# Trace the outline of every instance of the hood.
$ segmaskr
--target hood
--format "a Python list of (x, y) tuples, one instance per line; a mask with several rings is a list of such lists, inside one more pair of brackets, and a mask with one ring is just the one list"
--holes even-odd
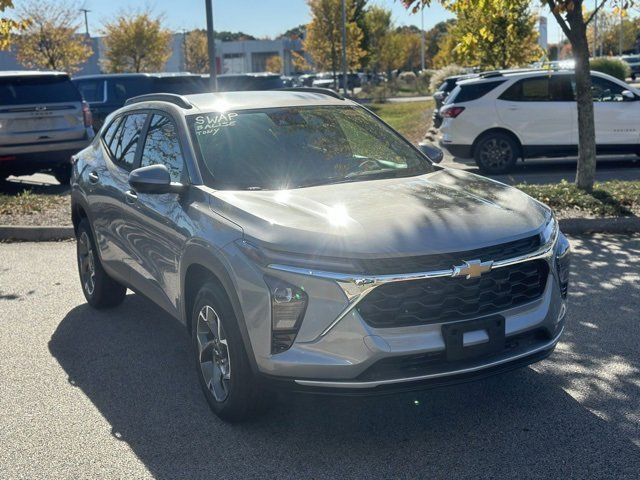
[(515, 240), (537, 233), (546, 222), (550, 214), (548, 209), (519, 190), (483, 177), (452, 169), (440, 169), (434, 172), (415, 177), (375, 180), (278, 191), (211, 191), (210, 204), (213, 209), (241, 227), (247, 240), (257, 245), (279, 251), (318, 256), (361, 258), (389, 257), (463, 251)]

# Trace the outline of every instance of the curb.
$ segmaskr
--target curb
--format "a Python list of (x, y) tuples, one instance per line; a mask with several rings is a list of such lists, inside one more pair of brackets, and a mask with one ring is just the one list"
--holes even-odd
[[(619, 217), (615, 218), (571, 218), (558, 220), (563, 233), (571, 235), (598, 233), (623, 234), (632, 233), (640, 233), (640, 217)], [(0, 241), (23, 241), (30, 242), (64, 240), (75, 238), (73, 226), (18, 226), (0, 225)]]
[(39, 242), (46, 241), (65, 240), (74, 238), (74, 230), (72, 226), (18, 226), (0, 225), (0, 241), (18, 241)]
[(563, 233), (571, 235), (598, 233), (623, 234), (628, 233), (636, 233), (640, 232), (640, 217), (616, 217), (612, 218), (571, 218), (559, 220), (560, 228)]

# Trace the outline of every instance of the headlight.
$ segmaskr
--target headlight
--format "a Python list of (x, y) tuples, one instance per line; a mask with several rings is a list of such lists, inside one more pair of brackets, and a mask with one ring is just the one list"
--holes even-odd
[(303, 287), (299, 287), (270, 276), (264, 277), (266, 283), (269, 288), (271, 303), (272, 339), (271, 348), (271, 353), (280, 353), (290, 348), (299, 330), (308, 302), (308, 297)]
[(570, 244), (566, 237), (561, 232), (558, 237), (558, 241), (556, 245), (554, 257), (558, 276), (559, 285), (562, 297), (566, 298), (568, 292), (568, 288), (570, 269)]
[(541, 234), (541, 245), (544, 246), (548, 245), (555, 240), (557, 233), (558, 228), (558, 224), (556, 220), (554, 215), (552, 214), (550, 219)]

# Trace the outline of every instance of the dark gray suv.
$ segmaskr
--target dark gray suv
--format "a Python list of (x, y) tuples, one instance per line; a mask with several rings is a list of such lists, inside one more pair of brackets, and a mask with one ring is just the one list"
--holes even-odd
[(88, 302), (99, 309), (121, 304), (128, 288), (143, 294), (183, 323), (191, 334), (198, 373), (207, 401), (221, 418), (237, 422), (267, 404), (264, 392), (279, 388), (310, 392), (357, 394), (421, 388), (480, 377), (536, 362), (552, 352), (563, 330), (568, 282), (569, 246), (550, 210), (516, 189), (475, 175), (438, 166), (368, 110), (337, 95), (318, 91), (226, 92), (191, 96), (149, 95), (136, 98), (110, 116), (94, 142), (76, 156), (73, 172), (72, 211), (78, 242), (78, 264), (83, 291)]

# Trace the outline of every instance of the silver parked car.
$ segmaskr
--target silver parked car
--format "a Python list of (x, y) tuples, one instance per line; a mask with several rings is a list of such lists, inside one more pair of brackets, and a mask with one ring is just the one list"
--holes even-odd
[(162, 94), (139, 96), (110, 116), (94, 142), (75, 157), (72, 185), (72, 216), (77, 238), (79, 271), (83, 292), (90, 305), (101, 309), (122, 303), (127, 287), (146, 296), (183, 323), (191, 334), (200, 383), (211, 407), (223, 419), (237, 422), (266, 404), (264, 392), (278, 387), (309, 392), (356, 394), (423, 388), (492, 374), (541, 360), (552, 352), (564, 328), (570, 248), (550, 210), (518, 190), (482, 177), (438, 166), (368, 110), (333, 93), (293, 88), (289, 91), (216, 93), (185, 96)]
[(16, 71), (0, 72), (0, 180), (10, 175), (22, 175), (45, 171), (53, 173), (60, 183), (68, 183), (71, 171), (71, 156), (79, 150), (87, 146), (94, 137), (91, 114), (87, 103), (83, 101), (79, 92), (66, 73), (60, 72)]

